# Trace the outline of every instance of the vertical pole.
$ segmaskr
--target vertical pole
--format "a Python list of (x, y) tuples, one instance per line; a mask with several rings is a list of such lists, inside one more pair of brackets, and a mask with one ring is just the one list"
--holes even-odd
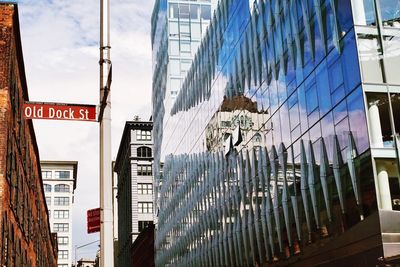
[(110, 267), (114, 266), (113, 261), (114, 256), (113, 249), (113, 225), (112, 196), (112, 172), (111, 149), (111, 97), (110, 93), (107, 94), (106, 89), (109, 72), (111, 67), (110, 54), (110, 36), (109, 32), (110, 26), (110, 5), (109, 0), (101, 0), (100, 7), (100, 101), (103, 101), (103, 97), (107, 97), (103, 115), (100, 121), (100, 197), (101, 219), (100, 242), (100, 267)]

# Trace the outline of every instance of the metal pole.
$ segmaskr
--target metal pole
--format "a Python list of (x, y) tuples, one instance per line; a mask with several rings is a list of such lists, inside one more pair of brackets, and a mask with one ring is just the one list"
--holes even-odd
[(112, 198), (112, 172), (111, 149), (111, 109), (110, 80), (109, 78), (111, 66), (110, 55), (110, 5), (109, 0), (100, 0), (100, 73), (100, 100), (102, 104), (100, 106), (100, 113), (103, 115), (99, 118), (100, 126), (100, 198), (101, 218), (100, 241), (100, 267), (110, 267), (114, 266), (113, 259), (114, 259), (113, 246), (113, 221)]

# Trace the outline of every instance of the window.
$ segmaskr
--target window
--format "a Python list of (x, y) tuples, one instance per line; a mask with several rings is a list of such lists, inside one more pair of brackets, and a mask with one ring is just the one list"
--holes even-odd
[(56, 232), (68, 232), (69, 230), (69, 224), (67, 223), (54, 223), (53, 226), (53, 231)]
[(52, 172), (50, 171), (42, 171), (42, 178), (46, 179), (47, 178), (52, 178)]
[(201, 19), (210, 20), (211, 18), (211, 6), (207, 5), (208, 6), (205, 5), (201, 6)]
[(170, 5), (170, 15), (169, 13), (170, 18), (178, 18), (179, 14), (179, 9), (178, 4), (172, 3)]
[(69, 197), (55, 197), (54, 200), (54, 205), (65, 206), (69, 205)]
[(69, 179), (70, 177), (70, 171), (55, 171), (55, 178), (60, 179)]
[(138, 165), (138, 170), (137, 172), (139, 176), (152, 176), (152, 165)]
[(60, 236), (56, 239), (58, 240), (58, 244), (61, 245), (68, 245), (69, 242), (69, 238), (67, 237)]
[(44, 184), (44, 191), (47, 192), (51, 192), (51, 185), (47, 184)]
[(137, 140), (151, 140), (151, 131), (147, 130), (137, 130)]
[(68, 219), (69, 217), (69, 210), (55, 210), (54, 213), (54, 218), (57, 219)]
[(49, 206), (51, 205), (51, 197), (46, 197), (46, 201), (48, 207)]
[(180, 4), (179, 9), (180, 15), (179, 13), (179, 18), (182, 19), (189, 19), (190, 15), (189, 14), (189, 5), (187, 4)]
[(138, 221), (138, 229), (140, 233), (142, 230), (143, 230), (149, 225), (153, 223), (152, 221)]
[(68, 259), (68, 250), (59, 250), (58, 253), (58, 259)]
[(138, 213), (153, 213), (153, 203), (151, 202), (138, 202)]
[(199, 5), (195, 5), (191, 4), (190, 7), (190, 19), (198, 19), (198, 15)]
[(139, 183), (138, 186), (138, 194), (152, 194), (153, 192), (153, 185), (150, 183)]
[(70, 186), (66, 184), (59, 184), (55, 185), (55, 192), (70, 192)]
[(68, 264), (58, 264), (57, 267), (68, 267)]
[(137, 157), (152, 157), (152, 153), (151, 148), (147, 147), (142, 146), (144, 147), (139, 147), (137, 150)]

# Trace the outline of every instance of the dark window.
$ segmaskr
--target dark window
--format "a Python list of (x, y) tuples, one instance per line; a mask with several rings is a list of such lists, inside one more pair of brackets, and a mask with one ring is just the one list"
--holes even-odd
[(137, 150), (137, 157), (143, 157), (145, 158), (152, 157), (152, 152), (151, 148), (147, 147), (139, 147)]
[(70, 171), (55, 171), (55, 178), (60, 179), (69, 179), (70, 177)]
[(51, 185), (47, 184), (44, 184), (44, 188), (45, 192), (51, 192)]
[(145, 229), (148, 225), (152, 224), (152, 221), (138, 221), (138, 228), (139, 232), (140, 232)]
[(139, 176), (152, 176), (152, 165), (138, 165), (138, 171), (137, 171)]
[(54, 200), (54, 205), (66, 206), (69, 205), (69, 197), (55, 197)]
[(59, 184), (55, 185), (55, 192), (70, 192), (70, 186), (66, 184)]

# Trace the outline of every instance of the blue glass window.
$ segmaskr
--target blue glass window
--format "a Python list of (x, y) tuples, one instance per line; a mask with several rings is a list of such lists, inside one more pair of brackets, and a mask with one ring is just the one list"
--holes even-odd
[(330, 110), (332, 106), (331, 102), (330, 93), (330, 89), (329, 82), (328, 73), (325, 60), (324, 62), (323, 60), (316, 70), (316, 83), (318, 94), (320, 111), (322, 116)]
[(306, 92), (307, 112), (307, 114), (309, 114), (315, 110), (318, 106), (318, 97), (316, 89), (316, 85), (314, 83)]
[(343, 75), (341, 66), (341, 62), (342, 61), (338, 60), (336, 62), (329, 66), (329, 75), (330, 87), (332, 92), (336, 90), (342, 83), (343, 85)]
[(339, 123), (343, 118), (347, 116), (347, 110), (346, 101), (342, 101), (339, 105), (334, 108), (333, 112), (334, 116), (334, 120), (335, 124)]
[(359, 87), (350, 95), (349, 95), (347, 99), (348, 113), (350, 125), (350, 129), (352, 133), (357, 147), (358, 153), (363, 153), (369, 146), (368, 138), (367, 131), (368, 133), (367, 127), (364, 104), (363, 96), (361, 87)]

